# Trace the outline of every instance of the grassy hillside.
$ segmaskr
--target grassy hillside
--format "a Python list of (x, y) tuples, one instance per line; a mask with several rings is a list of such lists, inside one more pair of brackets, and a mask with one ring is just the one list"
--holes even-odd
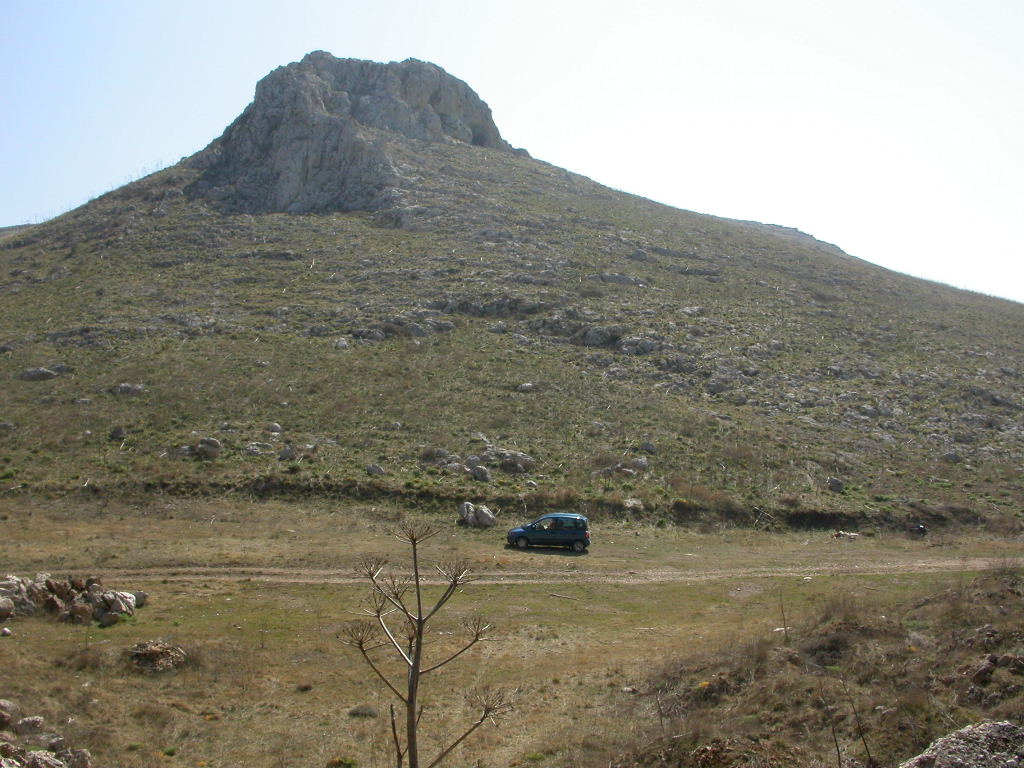
[[(1024, 382), (1024, 306), (883, 271), (793, 230), (682, 212), (617, 192), (543, 163), (486, 149), (406, 142), (390, 147), (404, 176), (404, 204), (381, 214), (222, 215), (182, 194), (197, 172), (175, 166), (98, 199), (75, 211), (0, 240), (3, 308), (0, 475), (5, 493), (221, 493), (232, 489), (266, 494), (393, 499), (430, 510), (472, 497), (507, 509), (569, 507), (667, 522), (837, 526), (980, 523), (1015, 531), (1021, 522)], [(486, 482), (465, 474), (467, 456), (491, 464)], [(524, 462), (500, 468), (502, 451), (528, 454)], [(25, 372), (42, 366), (57, 376), (26, 381)], [(195, 451), (204, 437), (220, 442), (214, 452)]]

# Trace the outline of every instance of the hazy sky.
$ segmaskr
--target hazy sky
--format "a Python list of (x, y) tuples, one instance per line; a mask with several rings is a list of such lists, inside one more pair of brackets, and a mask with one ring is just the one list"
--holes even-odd
[(630, 3), (595, 0), (372, 0), (193, 2), (0, 0), (0, 225), (41, 221), (196, 151), (220, 134), (251, 100), (256, 81), (273, 69), (320, 48), (337, 56), (389, 61), (414, 57), (434, 62), (471, 85), (490, 106), (503, 137), (542, 159), (620, 189), (689, 210), (797, 227), (858, 257), (910, 274), (1024, 302), (1024, 2), (1020, 0), (634, 0)]

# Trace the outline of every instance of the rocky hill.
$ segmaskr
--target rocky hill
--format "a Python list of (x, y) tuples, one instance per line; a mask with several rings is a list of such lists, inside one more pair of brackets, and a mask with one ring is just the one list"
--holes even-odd
[(0, 475), (6, 492), (204, 492), (223, 490), (392, 497), (427, 506), (469, 499), (541, 509), (562, 506), (680, 523), (849, 526), (984, 523), (1000, 530), (1020, 525), (1024, 445), (1024, 306), (908, 277), (863, 262), (795, 230), (684, 212), (615, 191), (509, 148), (474, 91), (433, 64), (352, 62), (316, 52), (260, 81), (254, 101), (220, 138), (192, 157), (53, 220), (0, 239), (0, 287), (5, 313), (0, 398), (4, 447)]
[(489, 108), (470, 88), (435, 65), (411, 59), (401, 63), (380, 64), (375, 62), (338, 59), (324, 52), (314, 52), (299, 62), (275, 70), (257, 85), (255, 100), (218, 140), (190, 160), (190, 166), (203, 170), (200, 178), (185, 190), (189, 195), (205, 198), (223, 211), (257, 213), (371, 210), (392, 206), (401, 198), (402, 176), (388, 147), (389, 137), (435, 142), (461, 143), (510, 151), (492, 120)]

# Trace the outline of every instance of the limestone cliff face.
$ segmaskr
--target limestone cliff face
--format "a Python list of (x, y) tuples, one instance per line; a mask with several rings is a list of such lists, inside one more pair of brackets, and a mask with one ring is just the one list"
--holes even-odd
[(204, 173), (186, 192), (194, 197), (204, 197), (226, 212), (294, 212), (376, 210), (390, 206), (399, 179), (385, 146), (395, 138), (454, 143), (512, 151), (495, 126), (488, 106), (464, 83), (435, 65), (413, 59), (385, 64), (360, 60), (338, 59), (325, 52), (316, 52), (272, 72), (258, 83), (254, 100), (220, 137), (188, 161)]

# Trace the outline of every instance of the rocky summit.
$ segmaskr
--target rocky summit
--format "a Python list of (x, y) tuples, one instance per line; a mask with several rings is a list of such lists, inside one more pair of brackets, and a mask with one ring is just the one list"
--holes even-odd
[(318, 51), (272, 72), (258, 84), (255, 99), (218, 139), (194, 156), (43, 224), (0, 232), (0, 292), (4, 308), (0, 400), (3, 489), (110, 494), (133, 489), (189, 494), (223, 487), (261, 493), (373, 497), (455, 511), (462, 502), (597, 511), (675, 524), (819, 525), (853, 531), (868, 525), (919, 530), (946, 525), (1014, 525), (1024, 493), (1024, 306), (893, 273), (793, 229), (692, 213), (624, 194), (513, 149), (502, 139), (486, 105), (466, 84), (421, 60), (387, 64), (339, 59)]
[(460, 143), (508, 151), (512, 148), (502, 139), (488, 107), (471, 88), (436, 65), (413, 59), (385, 64), (334, 57), (324, 52), (313, 52), (300, 61), (274, 70), (258, 84), (254, 101), (220, 138), (188, 162), (203, 173), (187, 190), (190, 195), (205, 198), (224, 211), (256, 213), (373, 210), (393, 204), (402, 177), (388, 148), (390, 133), (416, 141)]

